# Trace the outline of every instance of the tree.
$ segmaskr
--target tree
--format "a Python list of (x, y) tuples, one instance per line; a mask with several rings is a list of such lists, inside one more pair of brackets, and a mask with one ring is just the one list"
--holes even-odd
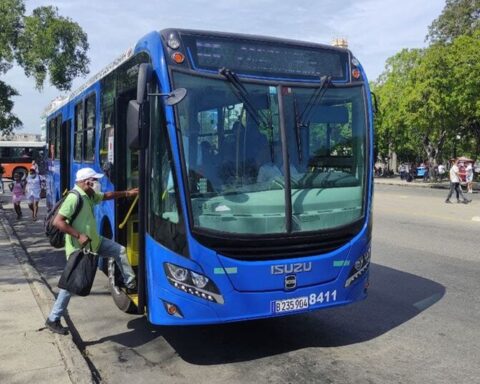
[(480, 73), (480, 28), (471, 35), (463, 35), (456, 38), (449, 49), (450, 53), (448, 57), (449, 65), (451, 69), (450, 75), (453, 80), (452, 98), (457, 107), (457, 114), (456, 118), (460, 128), (458, 132), (462, 138), (461, 144), (461, 148), (467, 156), (476, 157), (480, 152), (480, 78), (477, 73)]
[(408, 95), (411, 91), (411, 83), (410, 78), (412, 70), (416, 67), (424, 54), (423, 50), (419, 49), (404, 49), (388, 59), (386, 63), (385, 70), (371, 88), (378, 98), (378, 110), (375, 117), (376, 139), (376, 149), (381, 157), (386, 157), (391, 151), (395, 151), (402, 159), (411, 158), (414, 154), (419, 152), (416, 130), (411, 128), (408, 121), (407, 104)]
[(447, 43), (451, 42), (457, 37), (461, 35), (471, 35), (474, 31), (480, 27), (480, 0), (447, 0), (444, 8), (440, 16), (432, 22), (432, 23), (429, 27), (429, 31), (426, 39), (431, 41), (433, 43), (438, 42)]
[[(33, 77), (35, 81), (35, 87), (41, 91), (48, 74), (49, 82), (60, 90), (66, 90), (70, 89), (73, 79), (78, 76), (87, 74), (89, 61), (86, 53), (88, 49), (87, 35), (78, 24), (67, 18), (60, 16), (56, 7), (49, 6), (35, 8), (30, 16), (25, 14), (24, 0), (0, 0), (0, 76), (10, 70), (15, 63), (23, 68), (27, 77)], [(16, 90), (0, 80), (0, 131), (5, 134), (20, 126), (21, 122), (12, 112), (13, 104), (12, 97), (18, 95)]]

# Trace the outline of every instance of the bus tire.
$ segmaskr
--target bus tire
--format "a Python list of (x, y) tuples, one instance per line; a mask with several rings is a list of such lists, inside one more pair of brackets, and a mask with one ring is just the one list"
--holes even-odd
[(114, 302), (118, 308), (122, 311), (126, 313), (137, 313), (137, 307), (131, 300), (125, 292), (120, 288), (119, 283), (122, 279), (121, 280), (121, 275), (115, 262), (113, 258), (108, 258), (108, 275), (109, 289), (112, 296)]
[(15, 173), (20, 173), (22, 179), (28, 175), (28, 172), (26, 168), (22, 167), (16, 167), (12, 172), (12, 178), (14, 177)]

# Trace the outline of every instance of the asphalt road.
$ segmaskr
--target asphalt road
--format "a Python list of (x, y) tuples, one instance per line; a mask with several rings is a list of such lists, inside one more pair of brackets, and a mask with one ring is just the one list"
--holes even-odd
[[(367, 300), (351, 306), (276, 319), (222, 325), (181, 328), (151, 326), (143, 317), (125, 314), (117, 310), (108, 293), (106, 277), (98, 273), (92, 295), (86, 298), (73, 297), (69, 307), (69, 324), (94, 373), (97, 382), (174, 383), (399, 383), (480, 383), (480, 301), (479, 297), (480, 253), (479, 248), (480, 220), (480, 195), (474, 194), (472, 204), (445, 204), (444, 199), (447, 191), (377, 185), (375, 190), (374, 231), (372, 251), (371, 284)], [(16, 222), (11, 214), (11, 223), (42, 274), (54, 290), (64, 263), (63, 252), (48, 248), (39, 222), (34, 223), (26, 219)]]

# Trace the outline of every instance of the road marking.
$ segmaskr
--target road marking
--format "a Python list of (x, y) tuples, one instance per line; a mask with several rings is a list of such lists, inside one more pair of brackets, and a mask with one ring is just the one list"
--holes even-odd
[(472, 216), (472, 221), (479, 222), (480, 222), (480, 216), (474, 216), (473, 218)]

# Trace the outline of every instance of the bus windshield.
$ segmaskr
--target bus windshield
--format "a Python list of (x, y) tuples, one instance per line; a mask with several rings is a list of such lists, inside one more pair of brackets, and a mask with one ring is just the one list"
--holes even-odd
[[(367, 129), (365, 92), (363, 86), (335, 87), (325, 81), (315, 87), (290, 87), (241, 81), (241, 86), (234, 87), (230, 78), (220, 79), (174, 72), (174, 86), (188, 88), (187, 99), (176, 106), (183, 150), (183, 159), (194, 229), (240, 234), (275, 234), (287, 232), (287, 214), (291, 215), (291, 232), (303, 232), (325, 230), (350, 224), (363, 217), (366, 176)], [(291, 177), (285, 180), (285, 173)]]

